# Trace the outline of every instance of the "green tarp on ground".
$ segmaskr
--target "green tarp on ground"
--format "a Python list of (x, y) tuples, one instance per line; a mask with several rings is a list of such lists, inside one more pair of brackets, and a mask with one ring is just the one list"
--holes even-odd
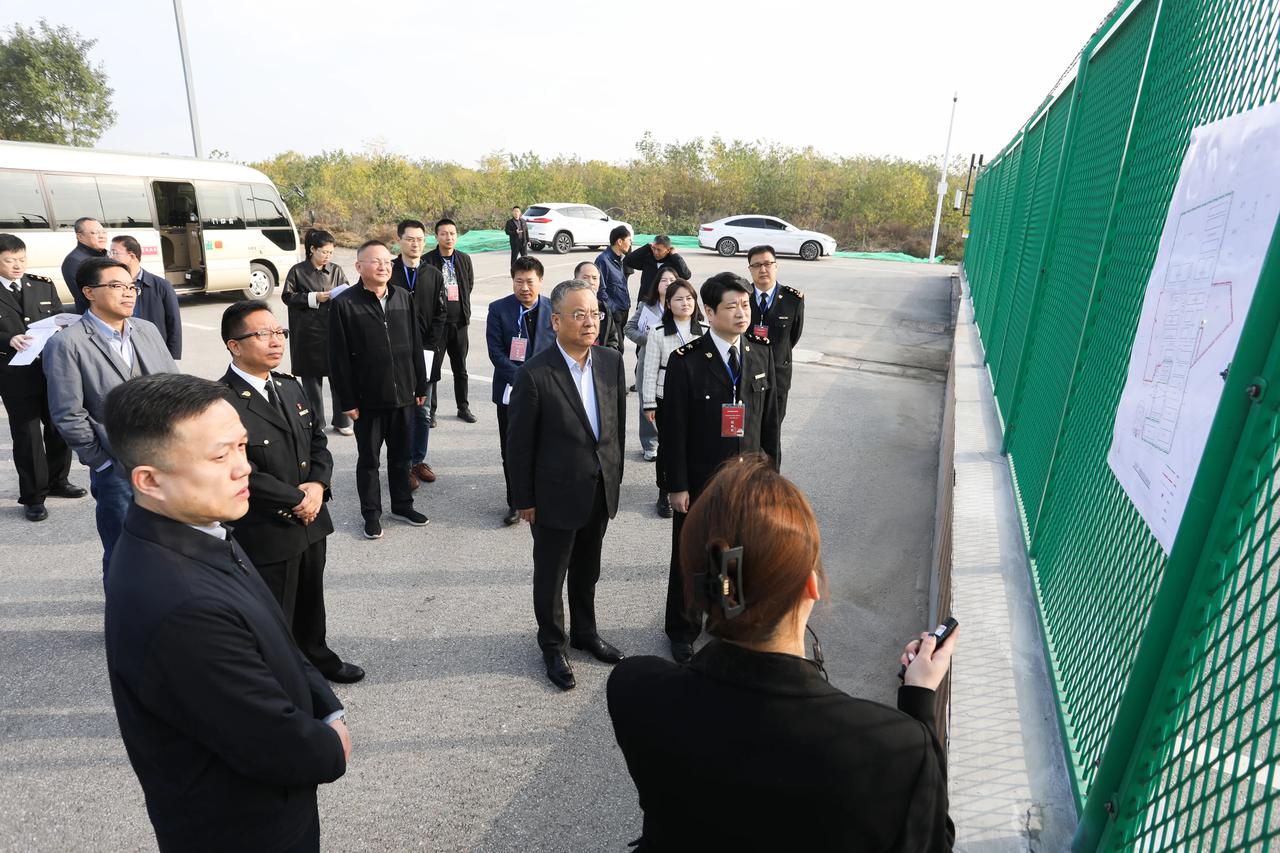
[[(466, 232), (459, 237), (456, 248), (468, 253), (495, 251), (509, 251), (510, 245), (507, 235), (501, 230), (477, 229)], [(926, 259), (895, 252), (849, 252), (837, 251), (834, 257), (915, 263), (928, 263)], [(678, 248), (698, 248), (698, 236), (682, 235), (670, 235), (671, 243)], [(651, 243), (656, 235), (648, 234), (636, 234), (633, 238), (633, 246), (641, 246)], [(433, 236), (428, 236), (427, 249), (433, 248), (436, 244)], [(942, 262), (944, 257), (938, 256), (937, 261)]]

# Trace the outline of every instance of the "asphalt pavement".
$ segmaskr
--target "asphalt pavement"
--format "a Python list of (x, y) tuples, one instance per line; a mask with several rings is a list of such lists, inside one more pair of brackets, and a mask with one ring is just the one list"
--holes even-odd
[[(326, 590), (331, 647), (369, 672), (365, 682), (336, 689), (348, 709), (355, 754), (344, 778), (321, 789), (322, 846), (334, 850), (620, 851), (641, 832), (636, 794), (613, 736), (605, 704), (606, 666), (571, 651), (579, 687), (563, 694), (544, 677), (531, 607), (531, 538), (527, 525), (507, 528), (484, 330), (486, 303), (510, 292), (506, 252), (474, 255), (477, 277), (468, 365), (474, 426), (457, 420), (449, 376), (440, 383), (439, 428), (432, 433), (429, 459), (440, 479), (416, 491), (417, 507), (432, 519), (424, 530), (386, 519), (384, 539), (363, 540), (354, 485), (355, 439), (330, 434), (335, 470)], [(892, 703), (900, 644), (924, 627), (945, 371), (951, 347), (949, 268), (828, 258), (815, 263), (783, 258), (778, 278), (806, 293), (806, 323), (783, 435), (783, 472), (803, 489), (818, 514), (831, 589), (813, 617), (833, 683), (855, 695)], [(155, 850), (140, 788), (127, 761), (112, 709), (101, 638), (102, 590), (92, 499), (49, 501), (49, 520), (33, 525), (22, 516), (6, 426), (0, 430), (0, 769), (0, 850)], [(662, 624), (671, 524), (655, 515), (654, 467), (641, 461), (636, 433), (637, 397), (629, 396), (628, 449), (619, 515), (609, 524), (597, 604), (601, 635), (628, 654), (667, 654)], [(228, 362), (216, 330), (230, 296), (184, 297), (185, 371), (217, 379)], [(689, 249), (695, 284), (726, 268), (747, 275), (746, 260)], [(544, 294), (592, 251), (538, 255), (548, 267)], [(87, 487), (87, 470), (76, 462), (71, 480)]]

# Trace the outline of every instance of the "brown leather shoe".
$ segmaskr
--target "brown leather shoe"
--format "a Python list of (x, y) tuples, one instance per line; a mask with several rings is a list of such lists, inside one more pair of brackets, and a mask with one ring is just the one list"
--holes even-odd
[(415, 490), (419, 488), (420, 484), (418, 479), (411, 470), (408, 476), (408, 480), (411, 490)]
[(436, 482), (436, 476), (430, 466), (423, 462), (414, 465), (412, 469), (412, 473), (415, 477), (423, 482), (432, 483)]

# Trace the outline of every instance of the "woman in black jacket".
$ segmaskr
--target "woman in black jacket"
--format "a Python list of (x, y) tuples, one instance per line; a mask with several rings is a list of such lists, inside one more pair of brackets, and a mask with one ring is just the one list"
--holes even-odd
[[(329, 231), (312, 229), (305, 234), (304, 243), (307, 259), (290, 268), (280, 295), (288, 310), (291, 370), (301, 381), (319, 421), (324, 422), (323, 378), (328, 376), (328, 333), (331, 290), (348, 284), (343, 267), (331, 262), (336, 239)], [(338, 406), (330, 386), (333, 413), (331, 423), (336, 432), (346, 435), (352, 435), (351, 421)]]
[(629, 657), (616, 666), (608, 682), (608, 704), (616, 736), (637, 789), (645, 820), (639, 850), (943, 851), (952, 849), (955, 830), (947, 814), (946, 758), (934, 728), (935, 690), (947, 672), (958, 631), (940, 648), (931, 635), (909, 644), (901, 660), (907, 666), (896, 709), (849, 696), (827, 683), (818, 649), (815, 663), (805, 658), (804, 638), (809, 616), (825, 585), (816, 520), (804, 496), (762, 456), (727, 462), (691, 507), (681, 538), (680, 557), (689, 591), (706, 607), (708, 632), (715, 638), (684, 667), (656, 657)]

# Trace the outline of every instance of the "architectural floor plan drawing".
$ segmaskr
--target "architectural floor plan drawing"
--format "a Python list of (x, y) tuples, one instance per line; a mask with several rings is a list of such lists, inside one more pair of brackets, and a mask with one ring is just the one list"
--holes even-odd
[(1194, 129), (1168, 209), (1133, 340), (1127, 376), (1116, 411), (1108, 465), (1166, 553), (1172, 550), (1239, 342), (1280, 211), (1280, 103), (1274, 103)]

